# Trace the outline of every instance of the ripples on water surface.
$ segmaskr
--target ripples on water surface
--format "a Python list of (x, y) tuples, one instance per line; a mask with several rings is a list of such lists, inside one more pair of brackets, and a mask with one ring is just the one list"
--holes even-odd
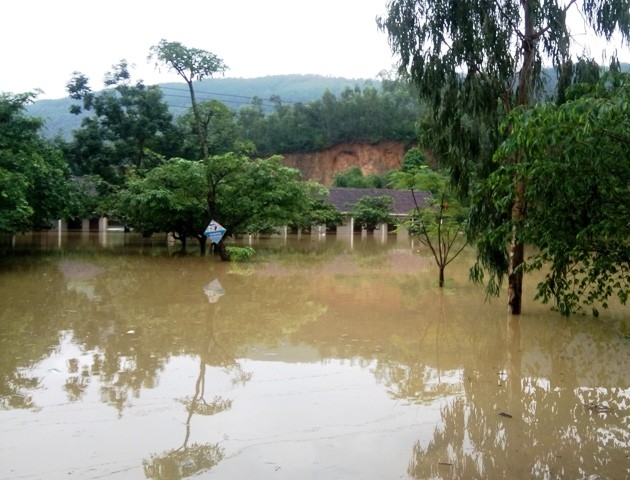
[[(260, 240), (255, 263), (223, 264), (211, 256), (177, 255), (163, 247), (161, 239), (144, 240), (128, 233), (49, 235), (21, 238), (10, 254), (0, 258), (0, 479), (178, 479), (182, 478), (253, 479), (497, 479), (630, 478), (630, 315), (627, 307), (616, 307), (598, 319), (579, 316), (565, 319), (543, 306), (527, 302), (520, 322), (507, 322), (503, 298), (487, 303), (482, 289), (467, 282), (470, 254), (448, 266), (446, 289), (437, 289), (437, 272), (427, 251), (411, 246), (407, 240), (335, 236)], [(526, 280), (526, 293), (533, 296), (534, 280)]]

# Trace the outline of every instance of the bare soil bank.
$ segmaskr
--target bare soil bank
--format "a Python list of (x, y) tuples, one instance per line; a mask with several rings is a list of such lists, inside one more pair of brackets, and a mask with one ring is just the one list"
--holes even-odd
[(335, 175), (345, 171), (352, 167), (359, 167), (364, 175), (379, 174), (401, 167), (406, 148), (402, 142), (386, 141), (375, 144), (371, 144), (362, 142), (344, 143), (316, 152), (289, 154), (284, 154), (284, 164), (299, 170), (305, 180), (310, 180), (318, 182), (326, 186), (330, 186)]

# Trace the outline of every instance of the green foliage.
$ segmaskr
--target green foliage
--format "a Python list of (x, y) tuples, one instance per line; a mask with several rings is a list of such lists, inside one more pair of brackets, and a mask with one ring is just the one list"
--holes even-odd
[[(500, 255), (511, 235), (509, 211), (514, 198), (514, 178), (521, 178), (528, 186), (525, 193), (526, 215), (516, 226), (518, 240), (534, 247), (535, 253), (528, 258), (524, 269), (546, 269), (546, 277), (538, 286), (537, 298), (545, 302), (553, 300), (557, 309), (565, 315), (592, 305), (596, 314), (598, 304), (606, 308), (613, 295), (624, 304), (630, 291), (630, 159), (630, 123), (628, 114), (630, 102), (630, 75), (608, 74), (595, 86), (581, 85), (575, 91), (588, 94), (561, 105), (547, 104), (528, 110), (516, 110), (506, 121), (503, 127), (511, 132), (496, 153), (496, 161), (502, 166), (478, 187), (472, 218), (480, 231), (480, 245), (488, 255)], [(506, 269), (489, 268), (494, 282), (498, 281)], [(488, 203), (503, 214), (488, 218)], [(518, 153), (523, 159), (516, 165), (505, 161)]]
[(97, 175), (110, 184), (120, 186), (130, 169), (146, 171), (162, 162), (162, 156), (169, 156), (179, 144), (175, 134), (171, 115), (158, 87), (146, 87), (141, 81), (133, 85), (129, 84), (130, 75), (124, 60), (113, 67), (113, 73), (109, 73), (105, 83), (113, 88), (105, 90), (97, 94), (93, 93), (85, 76), (77, 72), (68, 84), (68, 88), (71, 98), (82, 101), (82, 106), (75, 106), (74, 111), (93, 114), (83, 118), (81, 128), (73, 131), (73, 142), (62, 144), (74, 173), (78, 175)]
[[(543, 59), (550, 59), (554, 67), (559, 68), (569, 61), (572, 39), (567, 24), (567, 12), (579, 8), (593, 31), (609, 40), (613, 32), (619, 32), (624, 41), (630, 40), (630, 0), (612, 0), (604, 2), (594, 0), (529, 2), (517, 0), (393, 0), (388, 5), (387, 16), (377, 19), (378, 26), (387, 33), (394, 53), (400, 57), (400, 70), (411, 78), (422, 96), (430, 102), (433, 115), (424, 119), (420, 127), (420, 146), (431, 150), (443, 165), (450, 169), (453, 184), (462, 196), (467, 196), (479, 185), (483, 185), (497, 168), (516, 166), (521, 160), (521, 152), (514, 151), (512, 157), (501, 157), (504, 163), (493, 162), (494, 153), (510, 131), (498, 129), (501, 122), (517, 106), (529, 108), (544, 95)], [(479, 279), (482, 268), (490, 268), (494, 273), (489, 288), (498, 293), (498, 281), (504, 273), (508, 274), (508, 304), (512, 313), (521, 313), (521, 305), (524, 246), (517, 231), (526, 213), (525, 194), (530, 185), (522, 180), (527, 177), (521, 169), (513, 168), (512, 189), (518, 193), (513, 196), (476, 194), (472, 202), (477, 203), (479, 228), (470, 228), (468, 233), (484, 235), (477, 244), (480, 261), (472, 274)], [(496, 248), (499, 238), (506, 242), (505, 232), (512, 232), (509, 249), (495, 248), (489, 244), (487, 229), (483, 228), (484, 219), (504, 228), (492, 242)]]
[(388, 7), (388, 17), (378, 19), (379, 26), (388, 33), (393, 52), (401, 57), (401, 67), (417, 87), (422, 97), (427, 99), (432, 109), (431, 116), (424, 119), (419, 138), (422, 147), (433, 151), (441, 163), (451, 170), (454, 185), (463, 194), (468, 193), (469, 186), (477, 176), (483, 177), (491, 167), (491, 158), (499, 139), (497, 134), (499, 118), (515, 101), (514, 82), (522, 64), (514, 58), (514, 44), (517, 40), (514, 24), (518, 23), (518, 2), (477, 0), (462, 2), (455, 0), (393, 0)]
[(217, 73), (223, 73), (228, 67), (218, 56), (210, 52), (200, 49), (187, 47), (179, 42), (173, 42), (162, 39), (159, 44), (151, 47), (148, 60), (156, 60), (156, 66), (165, 65), (184, 79), (189, 89), (193, 118), (200, 148), (202, 153), (202, 159), (207, 160), (210, 154), (208, 142), (208, 124), (206, 118), (199, 109), (192, 81), (200, 81)]
[(234, 245), (230, 246), (225, 246), (231, 261), (236, 262), (246, 262), (250, 260), (255, 253), (255, 249), (249, 246), (237, 246)]
[(422, 150), (417, 147), (413, 147), (407, 151), (403, 159), (401, 170), (404, 172), (408, 172), (420, 167), (427, 165), (427, 159), (425, 154)]
[[(397, 189), (407, 189), (413, 191), (428, 191), (434, 196), (440, 196), (447, 191), (447, 186), (448, 180), (447, 176), (442, 173), (434, 171), (426, 165), (419, 165), (419, 166), (407, 169), (402, 169), (398, 172), (392, 173), (392, 179)], [(450, 194), (448, 199), (456, 200)]]
[(172, 159), (150, 171), (145, 177), (133, 177), (128, 180), (127, 187), (119, 193), (117, 213), (122, 222), (144, 233), (170, 232), (183, 241), (189, 237), (200, 238), (209, 222), (205, 201), (208, 190), (204, 164), (176, 158)]
[(218, 56), (210, 52), (200, 49), (188, 47), (179, 42), (161, 39), (159, 43), (151, 47), (148, 60), (155, 60), (156, 69), (163, 65), (165, 65), (179, 75), (188, 83), (195, 81), (200, 81), (206, 78), (211, 77), (216, 73), (223, 73), (228, 67)]
[(69, 171), (61, 152), (38, 134), (42, 124), (42, 120), (24, 115), (25, 107), (35, 96), (32, 92), (18, 95), (0, 94), (0, 232), (12, 233), (43, 229), (51, 226), (53, 221), (63, 217), (71, 200), (72, 192), (69, 182)]
[(313, 182), (307, 182), (304, 184), (307, 194), (306, 209), (298, 216), (288, 226), (299, 231), (308, 230), (313, 226), (324, 225), (328, 228), (333, 228), (343, 223), (343, 217), (340, 211), (333, 205), (325, 201), (325, 197), (329, 196), (329, 191), (320, 184)]
[[(459, 201), (456, 195), (452, 194), (448, 188), (448, 176), (434, 171), (424, 164), (420, 166), (394, 173), (393, 178), (396, 188), (410, 190), (414, 196), (416, 206), (409, 219), (404, 221), (401, 226), (407, 229), (410, 235), (417, 237), (422, 243), (430, 248), (439, 269), (439, 286), (444, 287), (444, 270), (463, 250), (467, 244), (464, 234), (467, 216), (467, 210)], [(421, 204), (416, 196), (416, 192), (431, 192), (426, 205)]]
[(332, 182), (332, 187), (353, 188), (386, 188), (388, 183), (387, 175), (369, 174), (371, 175), (364, 176), (360, 168), (355, 166), (350, 168), (344, 172), (336, 174)]
[(205, 246), (204, 230), (211, 219), (218, 221), (226, 230), (226, 236), (270, 231), (278, 225), (286, 225), (294, 223), (308, 211), (309, 199), (307, 186), (299, 179), (299, 171), (282, 165), (278, 157), (254, 160), (234, 153), (228, 153), (223, 155), (210, 157), (206, 163), (175, 158), (153, 169), (144, 178), (136, 177), (129, 180), (127, 188), (119, 194), (117, 211), (120, 217), (129, 225), (143, 232), (172, 232), (177, 239), (195, 238)]
[(280, 157), (253, 160), (234, 154), (210, 157), (207, 173), (210, 187), (208, 199), (209, 210), (218, 221), (233, 235), (270, 232), (279, 225), (289, 225), (294, 223), (308, 210), (309, 200), (307, 185), (301, 181), (299, 173), (296, 169), (283, 166)]
[(351, 213), (355, 221), (355, 225), (362, 227), (369, 231), (373, 231), (379, 224), (388, 223), (392, 223), (393, 220), (390, 214), (393, 204), (393, 198), (384, 194), (383, 196), (362, 196), (359, 200), (353, 207)]
[[(319, 150), (345, 141), (362, 141), (375, 143), (381, 141), (401, 141), (408, 144), (416, 141), (415, 122), (425, 107), (418, 102), (416, 93), (406, 80), (388, 78), (383, 74), (381, 80), (360, 82), (354, 80), (298, 75), (267, 77), (256, 79), (218, 79), (207, 78), (191, 85), (199, 111), (199, 125), (195, 119), (195, 111), (190, 111), (184, 124), (178, 123), (184, 133), (166, 135), (160, 148), (150, 147), (165, 157), (203, 158), (203, 149), (199, 141), (199, 126), (204, 127), (203, 104), (209, 100), (213, 106), (220, 101), (237, 114), (235, 119), (239, 141), (247, 147), (254, 143), (258, 155), (266, 156), (284, 152), (306, 152)], [(64, 138), (69, 139), (71, 129), (77, 130), (77, 120), (93, 110), (93, 100), (104, 92), (93, 92), (86, 76), (77, 72), (67, 87), (71, 97), (88, 103), (69, 106), (80, 115), (68, 115), (70, 119), (61, 119), (58, 105), (62, 105), (67, 115), (68, 103), (66, 99), (40, 101), (31, 110), (51, 118), (50, 134), (58, 133), (61, 128)], [(191, 107), (190, 90), (187, 84), (170, 83), (159, 86), (175, 117)], [(207, 139), (209, 155), (224, 153), (225, 135), (231, 133), (219, 127), (219, 138), (212, 138), (216, 133), (213, 117), (208, 125)], [(108, 79), (129, 85), (129, 77), (117, 73), (116, 65)], [(179, 149), (181, 137), (186, 140), (185, 150)], [(245, 97), (253, 100), (244, 106)], [(243, 151), (243, 147), (237, 146), (236, 151)]]
[(324, 225), (328, 228), (333, 228), (342, 224), (343, 222), (343, 217), (340, 211), (334, 206), (319, 198), (311, 199), (311, 203), (307, 218), (307, 224), (302, 224), (302, 228), (309, 228), (314, 225)]
[(251, 106), (240, 108), (238, 121), (245, 139), (255, 144), (259, 153), (266, 155), (274, 153), (303, 152), (319, 150), (342, 142), (361, 141), (375, 143), (385, 140), (394, 140), (410, 143), (415, 140), (415, 123), (421, 109), (410, 86), (405, 81), (389, 81), (381, 92), (368, 83), (362, 90), (359, 86), (345, 88), (338, 97), (330, 91), (326, 91), (320, 99), (306, 104), (299, 102), (289, 105), (283, 103), (280, 97), (276, 95), (271, 98), (274, 108), (271, 113), (265, 114), (261, 98), (254, 99)]
[[(268, 114), (274, 109), (269, 100), (274, 95), (286, 100), (290, 104), (300, 103), (305, 104), (321, 99), (324, 92), (328, 91), (338, 97), (346, 87), (371, 85), (384, 89), (382, 81), (339, 78), (317, 75), (271, 75), (257, 78), (207, 78), (194, 84), (199, 103), (212, 100), (219, 100), (235, 112), (252, 104), (251, 99), (256, 98), (260, 100), (263, 113)], [(37, 100), (26, 108), (29, 115), (48, 119), (43, 131), (46, 137), (51, 138), (59, 134), (68, 141), (71, 136), (71, 132), (80, 126), (82, 116), (69, 114), (69, 109), (73, 101), (69, 98)], [(162, 91), (173, 116), (177, 117), (191, 108), (188, 85), (183, 82), (157, 84)]]
[(558, 67), (558, 80), (556, 88), (556, 104), (563, 104), (567, 99), (567, 90), (571, 88), (575, 89), (579, 85), (593, 85), (599, 81), (601, 68), (594, 60), (581, 56), (575, 64), (571, 59), (566, 60), (563, 64)]
[[(203, 125), (203, 129), (207, 135), (207, 143), (210, 155), (220, 155), (231, 151), (238, 152), (245, 150), (244, 146), (239, 140), (239, 134), (235, 119), (235, 113), (224, 104), (216, 99), (199, 103), (198, 108), (199, 116)], [(193, 112), (189, 111), (177, 119), (180, 133), (184, 138), (182, 153), (184, 158), (201, 159), (203, 155), (196, 134), (196, 127)]]
[(114, 210), (115, 197), (113, 196), (115, 191), (99, 175), (90, 176), (72, 177), (70, 182), (71, 192), (67, 213), (68, 218), (77, 219), (93, 218), (103, 216), (109, 216)]
[(0, 167), (0, 232), (7, 233), (12, 233), (28, 231), (30, 228), (30, 217), (32, 216), (33, 210), (26, 197), (25, 192), (27, 185), (27, 181), (20, 173), (11, 171), (3, 167)]

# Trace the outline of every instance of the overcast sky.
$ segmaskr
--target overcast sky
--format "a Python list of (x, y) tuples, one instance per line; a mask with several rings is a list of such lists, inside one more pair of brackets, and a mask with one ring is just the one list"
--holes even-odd
[(3, 66), (0, 76), (0, 91), (17, 93), (39, 88), (46, 92), (38, 98), (58, 98), (66, 95), (65, 85), (76, 70), (89, 76), (93, 88), (101, 89), (103, 75), (123, 57), (136, 66), (133, 78), (149, 84), (181, 80), (173, 74), (157, 71), (146, 59), (150, 48), (163, 38), (215, 53), (230, 67), (225, 77), (253, 77), (280, 74), (317, 74), (350, 78), (375, 78), (381, 70), (390, 70), (395, 62), (391, 55), (386, 35), (377, 29), (375, 17), (385, 13), (385, 0), (109, 0), (10, 0), (2, 4), (2, 25), (0, 32)]
[[(163, 38), (215, 53), (230, 67), (225, 77), (252, 77), (281, 74), (317, 74), (350, 78), (375, 78), (381, 70), (391, 70), (396, 61), (391, 55), (386, 35), (377, 29), (375, 17), (385, 13), (387, 0), (53, 0), (9, 0), (2, 3), (2, 24), (0, 32), (3, 65), (0, 77), (0, 92), (19, 93), (39, 88), (45, 91), (39, 98), (58, 98), (66, 96), (65, 85), (76, 70), (89, 76), (93, 89), (101, 89), (104, 74), (123, 58), (135, 66), (132, 78), (150, 84), (181, 80), (175, 74), (157, 71), (146, 59), (150, 48)], [(589, 46), (596, 59), (601, 60), (601, 47), (582, 36), (584, 46)], [(583, 29), (578, 21), (574, 30), (578, 35)]]

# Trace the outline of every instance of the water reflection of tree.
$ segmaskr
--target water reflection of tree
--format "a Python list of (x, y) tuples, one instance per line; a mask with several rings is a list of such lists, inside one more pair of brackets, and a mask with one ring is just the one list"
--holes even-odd
[(195, 391), (193, 397), (179, 400), (186, 406), (187, 415), (185, 426), (185, 436), (182, 446), (162, 453), (158, 455), (152, 455), (150, 460), (143, 460), (144, 473), (147, 478), (159, 480), (173, 480), (192, 476), (212, 468), (224, 458), (223, 449), (216, 443), (196, 444), (188, 445), (190, 437), (192, 420), (194, 415), (211, 416), (231, 408), (232, 401), (216, 396), (209, 402), (205, 400), (205, 385), (206, 363), (202, 357), (200, 363), (199, 374), (195, 384)]
[(72, 358), (67, 361), (69, 375), (66, 380), (64, 385), (64, 389), (66, 392), (70, 401), (79, 401), (85, 393), (90, 382), (90, 378), (91, 374), (88, 367), (85, 365), (81, 367), (78, 358)]
[(174, 480), (192, 476), (211, 469), (223, 459), (223, 450), (216, 444), (194, 444), (190, 446), (184, 446), (180, 448), (166, 452), (158, 456), (152, 456), (150, 461), (144, 459), (143, 464), (145, 476), (148, 478), (158, 480)]
[[(473, 378), (464, 382), (465, 394), (447, 402), (441, 409), (442, 422), (435, 430), (432, 439), (427, 443), (419, 441), (414, 445), (408, 472), (412, 478), (474, 478), (497, 479), (528, 478), (539, 479), (585, 478), (593, 475), (599, 478), (627, 478), (630, 474), (627, 454), (630, 443), (630, 431), (627, 417), (620, 421), (619, 417), (630, 401), (630, 391), (619, 388), (575, 388), (575, 385), (553, 386), (548, 380), (522, 376), (520, 327), (517, 322), (510, 322), (508, 326), (506, 368), (499, 386), (491, 388), (498, 383), (491, 369), (484, 369)], [(598, 410), (595, 405), (606, 405), (606, 409)], [(592, 398), (590, 405), (584, 403), (587, 398)]]
[(38, 387), (40, 383), (39, 378), (30, 377), (20, 372), (12, 372), (12, 375), (2, 375), (0, 378), (0, 409), (33, 409), (37, 408), (33, 401), (32, 396), (28, 391), (32, 391)]
[[(204, 322), (188, 322), (186, 328), (179, 328), (178, 318), (199, 318), (203, 313), (202, 306), (196, 302), (185, 302), (167, 292), (177, 292), (176, 284), (186, 281), (185, 272), (179, 271), (165, 274), (158, 289), (152, 284), (138, 280), (138, 258), (123, 257), (119, 259), (94, 281), (96, 292), (108, 308), (100, 308), (92, 302), (83, 302), (80, 310), (90, 312), (73, 324), (74, 341), (80, 343), (84, 350), (93, 352), (80, 374), (72, 366), (73, 358), (69, 362), (69, 372), (71, 376), (65, 384), (70, 399), (77, 398), (91, 377), (99, 377), (101, 400), (115, 407), (121, 416), (133, 397), (138, 397), (144, 388), (153, 388), (156, 384), (158, 374), (164, 369), (171, 356), (181, 353), (194, 353), (189, 347), (200, 335)], [(163, 267), (165, 273), (169, 273), (163, 259), (152, 259), (155, 268)], [(139, 303), (133, 299), (143, 299)]]
[[(59, 343), (58, 331), (62, 329), (62, 315), (64, 300), (58, 291), (63, 290), (64, 282), (62, 275), (51, 266), (58, 260), (56, 256), (49, 258), (37, 256), (29, 257), (18, 256), (3, 258), (1, 276), (10, 276), (11, 280), (6, 282), (0, 281), (0, 357), (0, 409), (37, 409), (32, 392), (41, 385), (42, 378), (33, 374), (33, 366), (54, 352)], [(25, 272), (34, 272), (38, 282), (33, 284), (33, 277)]]
[[(44, 284), (33, 290), (32, 277), (23, 276), (30, 283), (19, 288), (25, 297), (16, 299), (16, 305), (46, 305), (45, 314), (30, 318), (25, 316), (29, 309), (8, 307), (7, 318), (11, 321), (0, 325), (3, 332), (2, 373), (0, 393), (9, 409), (20, 403), (27, 407), (28, 390), (38, 379), (27, 380), (29, 372), (20, 366), (34, 365), (59, 349), (61, 331), (71, 333), (71, 342), (87, 354), (67, 360), (67, 376), (64, 388), (70, 401), (80, 401), (92, 381), (97, 379), (103, 401), (115, 407), (120, 414), (146, 388), (152, 388), (171, 357), (196, 353), (195, 342), (202, 335), (204, 306), (191, 299), (190, 286), (198, 283), (202, 275), (207, 282), (208, 265), (195, 258), (173, 259), (163, 255), (148, 259), (132, 255), (114, 255), (85, 251), (51, 255)], [(234, 360), (238, 353), (263, 345), (273, 348), (306, 325), (315, 321), (325, 312), (326, 306), (312, 297), (313, 279), (302, 270), (288, 268), (277, 275), (266, 270), (266, 264), (254, 263), (252, 274), (246, 277), (231, 275), (225, 277), (233, 295), (224, 299), (222, 316), (218, 321), (222, 346), (233, 358), (222, 367), (230, 370), (235, 382), (246, 381), (247, 375)], [(319, 255), (329, 261), (335, 256), (323, 248)], [(210, 269), (224, 268), (213, 264)]]
[[(80, 401), (93, 380), (98, 381), (102, 401), (115, 407), (120, 415), (144, 389), (155, 387), (159, 375), (173, 356), (200, 354), (199, 339), (206, 338), (207, 302), (193, 300), (190, 285), (207, 283), (208, 266), (195, 258), (172, 259), (167, 257), (147, 259), (134, 256), (115, 257), (82, 252), (64, 255), (81, 271), (98, 272), (88, 278), (81, 277), (94, 295), (86, 296), (83, 292), (87, 289), (68, 288), (67, 278), (56, 266), (59, 258), (51, 257), (41, 288), (33, 289), (31, 276), (23, 276), (29, 283), (14, 289), (15, 304), (9, 304), (2, 314), (7, 316), (0, 324), (2, 347), (0, 354), (0, 408), (33, 408), (30, 391), (42, 381), (30, 374), (31, 367), (60, 349), (60, 339), (65, 338), (87, 354), (68, 359), (64, 389), (70, 401)], [(254, 273), (247, 277), (227, 275), (225, 280), (234, 294), (222, 299), (222, 313), (216, 320), (218, 337), (210, 356), (203, 354), (207, 364), (224, 368), (235, 384), (247, 382), (249, 376), (235, 359), (238, 352), (261, 344), (276, 345), (279, 338), (316, 318), (323, 308), (311, 302), (308, 284), (259, 274), (261, 265), (253, 264)], [(33, 305), (42, 305), (42, 312), (32, 313)], [(223, 358), (217, 358), (217, 352), (222, 352)]]
[(222, 367), (228, 372), (234, 375), (232, 383), (245, 383), (251, 378), (251, 374), (244, 372), (239, 364), (234, 358), (233, 352), (224, 348), (224, 343), (217, 338), (215, 327), (215, 317), (219, 315), (217, 301), (225, 293), (218, 279), (203, 287), (210, 304), (205, 324), (205, 333), (198, 338), (199, 366), (199, 373), (197, 377), (193, 396), (178, 400), (185, 406), (187, 413), (184, 441), (181, 446), (144, 460), (143, 465), (146, 478), (165, 480), (175, 480), (195, 475), (210, 469), (220, 462), (224, 455), (223, 450), (218, 443), (193, 444), (189, 446), (191, 431), (191, 426), (194, 415), (211, 416), (232, 408), (232, 400), (215, 395), (210, 401), (206, 400), (206, 370), (208, 365)]
[(436, 291), (431, 297), (431, 308), (427, 307), (426, 302), (415, 295), (416, 303), (411, 303), (408, 307), (420, 312), (416, 324), (407, 332), (411, 335), (389, 337), (389, 349), (378, 355), (374, 373), (377, 379), (387, 385), (389, 393), (393, 398), (427, 404), (439, 398), (463, 392), (462, 381), (464, 375), (461, 368), (464, 357), (473, 371), (479, 366), (470, 364), (470, 359), (478, 358), (479, 353), (485, 350), (495, 348), (496, 336), (480, 335), (480, 321), (474, 326), (467, 315), (458, 309), (466, 307), (449, 300), (451, 296), (448, 288)]

